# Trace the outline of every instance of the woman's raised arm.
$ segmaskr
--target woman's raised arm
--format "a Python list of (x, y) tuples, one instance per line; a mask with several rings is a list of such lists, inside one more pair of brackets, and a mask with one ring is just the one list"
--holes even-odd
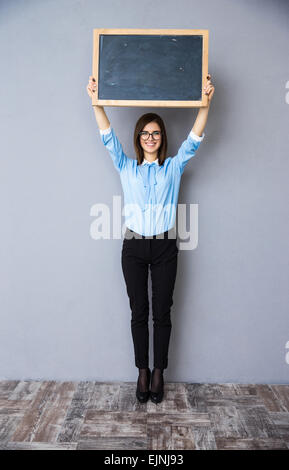
[(208, 116), (211, 100), (213, 96), (215, 89), (211, 81), (211, 75), (208, 74), (207, 78), (207, 82), (204, 88), (205, 94), (208, 95), (208, 106), (199, 108), (199, 110), (193, 127), (192, 130), (193, 133), (201, 137), (203, 134), (206, 124)]
[[(129, 159), (124, 152), (121, 144), (113, 129), (110, 125), (110, 121), (109, 121), (105, 112), (103, 106), (93, 105), (94, 110), (96, 119), (99, 129), (101, 139), (103, 143), (106, 147), (112, 159), (114, 165), (116, 169), (120, 172), (125, 168)], [(89, 81), (87, 88), (88, 95), (92, 98), (94, 91), (96, 86), (94, 77), (90, 76)]]
[(181, 174), (182, 174), (186, 165), (191, 158), (195, 156), (196, 152), (205, 136), (204, 131), (208, 116), (209, 108), (212, 97), (214, 93), (214, 87), (211, 82), (211, 77), (212, 76), (208, 75), (206, 84), (204, 88), (205, 94), (209, 95), (208, 96), (208, 107), (201, 107), (198, 112), (198, 114), (193, 127), (190, 132), (187, 138), (181, 145), (176, 156), (173, 159), (173, 163), (177, 165), (179, 169)]
[[(93, 105), (94, 113), (95, 111), (95, 116), (98, 126), (100, 130), (105, 130), (109, 128), (110, 127), (110, 123), (108, 119), (104, 109), (103, 106)], [(93, 76), (89, 76), (89, 81), (87, 87), (86, 87), (89, 97), (92, 98), (94, 91), (95, 93), (96, 84), (95, 80)]]

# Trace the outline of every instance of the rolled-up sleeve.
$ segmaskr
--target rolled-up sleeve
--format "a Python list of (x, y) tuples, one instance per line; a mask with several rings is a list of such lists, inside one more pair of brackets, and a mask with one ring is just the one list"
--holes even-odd
[(204, 132), (202, 135), (203, 136), (199, 136), (192, 131), (191, 130), (187, 138), (181, 145), (176, 156), (174, 158), (174, 162), (177, 166), (178, 167), (181, 174), (183, 173), (185, 166), (192, 157), (194, 157), (196, 152), (205, 136)]
[(108, 129), (103, 130), (99, 129), (101, 139), (103, 143), (106, 147), (112, 159), (114, 165), (116, 169), (120, 172), (124, 169), (127, 163), (127, 157), (124, 152), (121, 144), (116, 136), (113, 128), (109, 127)]

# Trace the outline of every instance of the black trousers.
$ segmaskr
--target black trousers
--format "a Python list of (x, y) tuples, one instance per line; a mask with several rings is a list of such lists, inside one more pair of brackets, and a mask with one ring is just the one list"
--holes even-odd
[(121, 263), (131, 310), (131, 329), (134, 347), (136, 368), (144, 368), (149, 367), (149, 331), (148, 326), (149, 310), (148, 287), (148, 273), (150, 265), (152, 287), (152, 312), (154, 333), (153, 337), (154, 355), (154, 367), (163, 369), (167, 368), (169, 343), (172, 325), (170, 315), (171, 307), (173, 303), (173, 294), (177, 269), (178, 251), (176, 235), (172, 229), (162, 234), (154, 235), (149, 237), (138, 234), (127, 228), (123, 241), (121, 257)]

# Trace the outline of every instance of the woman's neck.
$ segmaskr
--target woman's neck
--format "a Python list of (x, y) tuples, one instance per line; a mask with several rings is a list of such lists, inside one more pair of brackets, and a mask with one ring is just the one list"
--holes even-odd
[(157, 160), (158, 156), (158, 152), (152, 153), (148, 153), (144, 151), (144, 157), (147, 161), (152, 162), (156, 160)]

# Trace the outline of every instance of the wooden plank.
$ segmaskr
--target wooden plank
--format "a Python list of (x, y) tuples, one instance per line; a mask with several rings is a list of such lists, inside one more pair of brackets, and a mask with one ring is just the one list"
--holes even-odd
[(196, 383), (188, 383), (184, 386), (186, 387), (187, 395), (188, 402), (191, 409), (196, 411), (203, 412), (207, 412), (207, 408), (206, 401), (204, 393), (205, 388), (204, 384)]
[(56, 442), (62, 426), (65, 417), (72, 400), (77, 384), (76, 382), (57, 382), (53, 390), (53, 393), (48, 397), (46, 405), (42, 412), (36, 429), (34, 430), (33, 441), (40, 442)]
[(258, 396), (261, 398), (263, 403), (267, 410), (272, 412), (276, 411), (283, 411), (279, 398), (270, 386), (266, 384), (258, 384), (256, 388)]
[(265, 407), (263, 406), (251, 406), (249, 407), (238, 407), (238, 412), (240, 416), (241, 421), (245, 423), (245, 425), (247, 432), (247, 437), (258, 438), (262, 439), (263, 438), (279, 438), (280, 436), (276, 427), (273, 421), (270, 417)]
[(17, 428), (18, 425), (20, 420), (21, 420), (21, 416), (16, 416), (13, 414), (3, 414), (1, 415), (0, 416), (0, 441), (7, 441), (11, 439), (11, 437)]
[(195, 447), (196, 450), (216, 450), (217, 448), (214, 434), (212, 431), (210, 426), (208, 427), (194, 427), (192, 428), (192, 432), (194, 437)]
[(194, 433), (193, 432), (190, 426), (186, 426), (172, 425), (171, 428), (171, 448), (173, 449), (184, 450), (196, 450), (195, 439)]
[(211, 428), (214, 433), (215, 437), (236, 437), (240, 438), (244, 437), (248, 437), (248, 432), (245, 421), (240, 414), (238, 409), (235, 406), (229, 405), (227, 406), (212, 406), (208, 407), (208, 414), (211, 420)]
[(151, 421), (147, 423), (148, 449), (153, 450), (158, 450), (160, 449), (165, 450), (173, 450), (172, 443), (171, 425), (162, 423), (154, 422)]
[(147, 416), (147, 422), (151, 424), (159, 423), (160, 425), (164, 425), (168, 424), (173, 425), (186, 426), (190, 425), (197, 426), (208, 426), (211, 424), (209, 414), (200, 412), (180, 413), (167, 413), (167, 414), (160, 412), (156, 412), (154, 413), (149, 413)]
[(77, 442), (71, 443), (62, 443), (40, 442), (18, 442), (12, 441), (14, 442), (8, 442), (5, 444), (0, 445), (0, 450), (77, 450)]
[(171, 425), (172, 441), (172, 449), (183, 450), (216, 450), (217, 448), (214, 435), (209, 427), (196, 428), (193, 426), (179, 426)]
[(253, 395), (257, 396), (257, 389), (258, 385), (248, 383), (250, 384), (234, 384), (235, 392), (236, 390), (236, 395)]
[(209, 398), (206, 400), (206, 404), (208, 409), (209, 410), (211, 406), (234, 406), (237, 408), (243, 407), (258, 406), (262, 406), (264, 409), (264, 405), (262, 400), (260, 397), (252, 395), (236, 395), (234, 396), (228, 396), (216, 398)]
[(274, 423), (276, 427), (281, 438), (288, 439), (289, 439), (289, 413), (287, 412), (270, 412), (269, 414), (270, 418)]
[(13, 441), (34, 441), (34, 435), (37, 429), (40, 419), (42, 413), (47, 403), (48, 398), (53, 392), (56, 386), (56, 381), (43, 381), (40, 386), (35, 397), (32, 401), (30, 407), (26, 411), (10, 440)]
[(210, 383), (206, 384), (201, 384), (201, 392), (205, 399), (209, 399), (222, 398), (235, 396), (239, 394), (239, 390), (234, 383)]
[(283, 384), (277, 385), (279, 384), (273, 384), (275, 385), (270, 385), (270, 387), (276, 396), (279, 401), (281, 407), (280, 411), (285, 411), (289, 412), (289, 385)]
[(23, 415), (25, 411), (30, 405), (29, 401), (25, 400), (6, 400), (0, 399), (0, 415), (7, 414), (12, 414), (16, 415), (23, 416)]
[(70, 405), (65, 416), (61, 429), (57, 438), (57, 442), (77, 442), (79, 434), (81, 430), (85, 417), (88, 408), (95, 388), (95, 382), (83, 381), (78, 383)]
[(0, 399), (7, 399), (20, 381), (18, 380), (4, 380), (0, 381)]
[(41, 386), (42, 381), (19, 381), (17, 385), (13, 390), (9, 396), (8, 400), (25, 400), (30, 401), (34, 399), (38, 392)]
[(116, 412), (98, 411), (89, 409), (86, 414), (84, 422), (79, 436), (83, 441), (84, 438), (101, 437), (113, 437), (117, 436), (126, 437), (146, 437), (146, 431), (147, 413), (138, 411), (134, 412)]
[(88, 404), (88, 409), (101, 410), (113, 411), (117, 411), (119, 407), (119, 401), (120, 387), (121, 387), (120, 383), (108, 383), (94, 382), (94, 388), (91, 395), (90, 401)]
[(241, 439), (232, 437), (228, 438), (216, 437), (217, 450), (276, 450), (280, 449), (281, 450), (287, 450), (286, 445), (282, 440), (274, 439), (266, 439), (244, 438)]
[(92, 439), (86, 439), (84, 440), (80, 439), (78, 443), (77, 450), (147, 450), (147, 437), (125, 437), (117, 436), (115, 437), (100, 437)]

